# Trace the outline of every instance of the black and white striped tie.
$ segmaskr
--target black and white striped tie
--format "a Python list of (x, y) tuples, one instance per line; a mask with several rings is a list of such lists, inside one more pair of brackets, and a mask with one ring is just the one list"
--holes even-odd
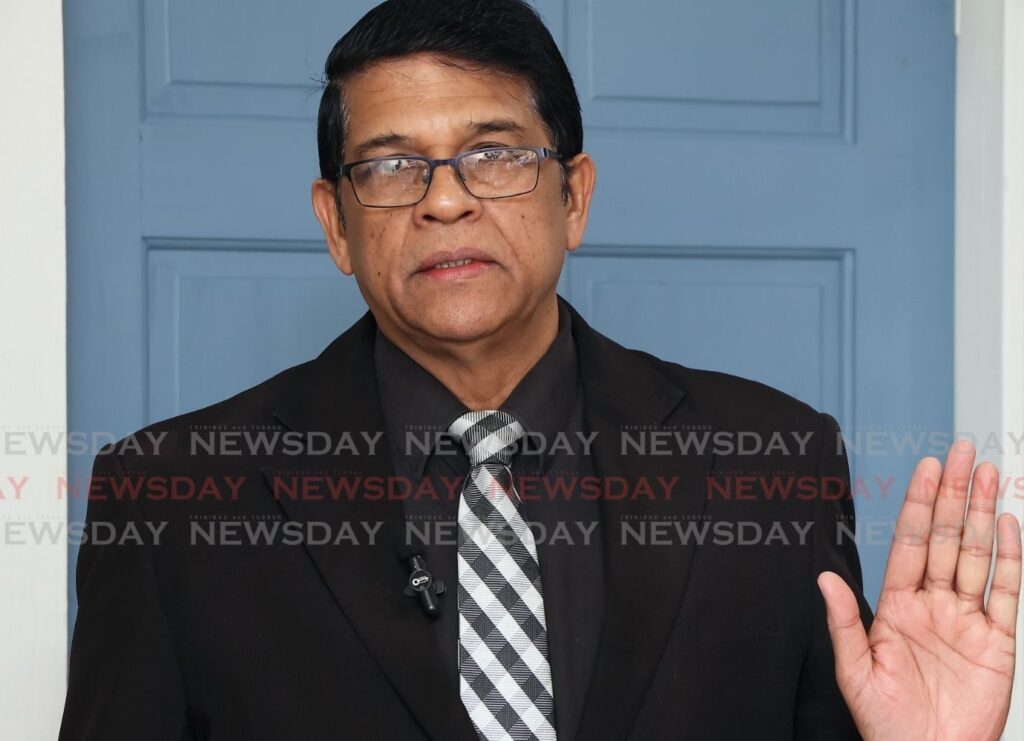
[(485, 741), (555, 741), (554, 703), (540, 569), (535, 540), (518, 510), (519, 497), (513, 485), (509, 464), (524, 430), (512, 416), (502, 411), (487, 410), (465, 413), (450, 426), (449, 432), (463, 443), (472, 466), (463, 488), (458, 511), (458, 575), (460, 696), (481, 739)]

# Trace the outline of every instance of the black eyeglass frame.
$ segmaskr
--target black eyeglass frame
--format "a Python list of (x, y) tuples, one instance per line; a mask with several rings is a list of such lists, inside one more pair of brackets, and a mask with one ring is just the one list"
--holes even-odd
[[(440, 166), (450, 165), (453, 169), (466, 191), (476, 199), (494, 200), (524, 195), (536, 189), (539, 179), (541, 165), (545, 159), (562, 160), (563, 156), (556, 151), (545, 147), (520, 147), (489, 147), (461, 152), (450, 158), (434, 159), (422, 156), (385, 156), (365, 159), (343, 164), (337, 174), (337, 180), (348, 178), (353, 187), (353, 193), (360, 204), (368, 208), (397, 208), (415, 205), (422, 201), (426, 196), (433, 178), (434, 170)], [(464, 157), (495, 151), (531, 151), (537, 155), (537, 176), (531, 189), (508, 195), (498, 196), (478, 196), (472, 192), (462, 175), (459, 164)], [(350, 176), (350, 172), (354, 167), (369, 163), (396, 159), (422, 161), (428, 164), (427, 180), (421, 197), (413, 202), (397, 205), (369, 205), (362, 202)]]

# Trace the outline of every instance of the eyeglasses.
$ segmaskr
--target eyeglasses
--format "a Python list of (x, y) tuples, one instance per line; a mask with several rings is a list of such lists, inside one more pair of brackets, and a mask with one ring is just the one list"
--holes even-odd
[(536, 188), (539, 178), (540, 164), (546, 158), (561, 159), (561, 154), (546, 148), (510, 148), (502, 147), (466, 151), (445, 160), (414, 156), (381, 157), (348, 163), (341, 166), (338, 178), (349, 177), (357, 202), (366, 207), (383, 208), (415, 205), (425, 197), (436, 167), (451, 165), (470, 194), (479, 199), (506, 198), (531, 192)]

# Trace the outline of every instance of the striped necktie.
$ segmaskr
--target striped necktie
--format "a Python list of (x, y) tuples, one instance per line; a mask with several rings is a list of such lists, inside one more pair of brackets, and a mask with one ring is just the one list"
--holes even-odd
[(501, 411), (488, 410), (465, 413), (453, 422), (448, 431), (463, 444), (471, 463), (458, 508), (458, 580), (460, 696), (482, 741), (555, 741), (554, 704), (540, 568), (534, 536), (518, 511), (519, 496), (513, 485), (509, 464), (524, 430), (512, 416)]

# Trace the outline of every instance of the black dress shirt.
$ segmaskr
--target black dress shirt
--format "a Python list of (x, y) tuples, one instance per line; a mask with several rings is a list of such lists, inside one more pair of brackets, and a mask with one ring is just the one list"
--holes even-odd
[[(574, 737), (597, 649), (603, 612), (603, 572), (599, 502), (579, 495), (579, 478), (594, 475), (585, 424), (583, 392), (568, 312), (560, 300), (557, 337), (499, 408), (518, 420), (528, 435), (510, 466), (522, 503), (519, 510), (535, 534), (541, 571), (558, 737), (564, 741)], [(434, 627), (444, 661), (457, 678), (458, 632), (456, 523), (462, 482), (471, 467), (467, 455), (446, 431), (452, 421), (469, 410), (446, 387), (378, 330), (375, 343), (376, 376), (396, 476), (408, 482), (410, 494), (404, 501), (407, 542), (419, 544), (434, 578), (444, 580), (449, 592), (441, 598), (441, 610)]]

